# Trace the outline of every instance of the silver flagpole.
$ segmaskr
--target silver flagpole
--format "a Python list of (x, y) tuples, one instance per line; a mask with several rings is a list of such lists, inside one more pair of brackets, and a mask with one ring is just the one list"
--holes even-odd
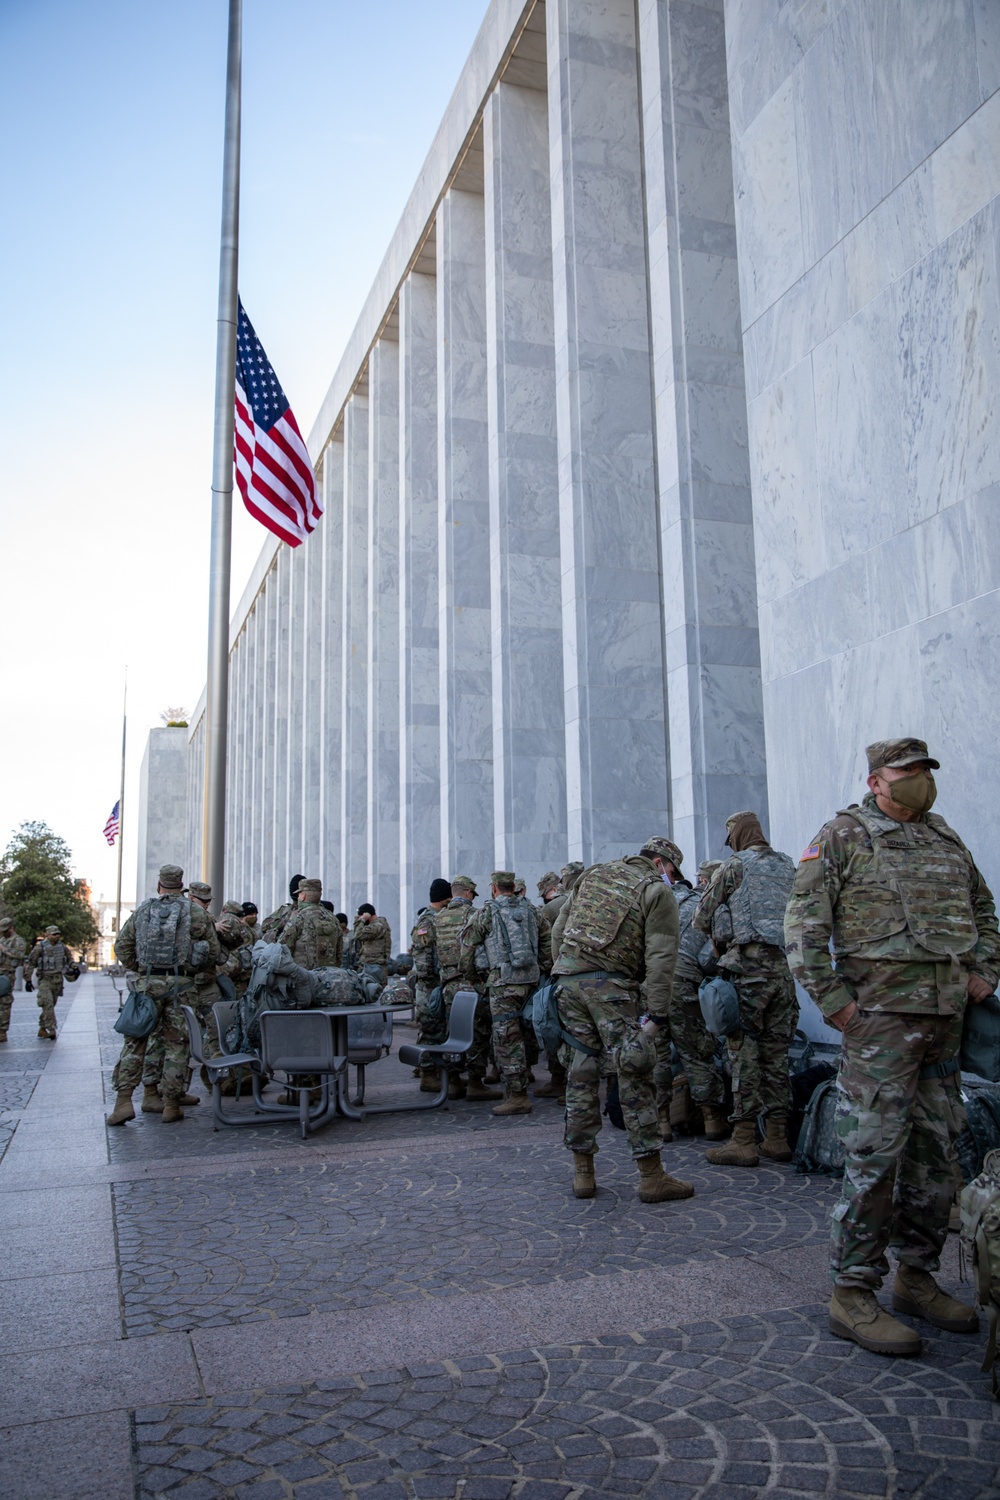
[(123, 696), (123, 714), (120, 792), (118, 811), (119, 815), (116, 910), (115, 933), (115, 947), (121, 928), (121, 902), (124, 812), (126, 755), (127, 717), (127, 668), (126, 666)]
[(228, 716), (229, 636), (235, 380), (237, 322), (241, 80), (241, 0), (229, 0), (229, 16), (215, 402), (208, 651), (206, 706), (205, 780), (202, 877), (211, 885), (217, 910), (224, 898)]

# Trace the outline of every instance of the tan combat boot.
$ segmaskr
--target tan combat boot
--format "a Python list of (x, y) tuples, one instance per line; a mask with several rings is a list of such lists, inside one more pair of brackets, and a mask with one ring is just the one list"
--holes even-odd
[(565, 1102), (565, 1093), (567, 1077), (565, 1069), (557, 1061), (549, 1061), (550, 1075), (549, 1081), (538, 1086), (534, 1091), (535, 1098), (556, 1098), (561, 1102)]
[(663, 1170), (659, 1152), (655, 1152), (636, 1159), (640, 1175), (639, 1197), (642, 1202), (649, 1203), (690, 1198), (695, 1192), (694, 1186), (673, 1177)]
[(201, 1098), (190, 1093), (184, 1093), (178, 1102), (183, 1107), (191, 1107), (200, 1105)]
[(467, 1092), (467, 1088), (463, 1079), (458, 1075), (449, 1075), (448, 1092), (447, 1096), (449, 1100), (465, 1099)]
[(142, 1113), (162, 1113), (164, 1106), (164, 1102), (159, 1092), (158, 1086), (145, 1086), (141, 1107)]
[(172, 1123), (183, 1120), (184, 1116), (183, 1112), (177, 1099), (165, 1099), (161, 1118), (164, 1123)]
[(437, 1093), (440, 1089), (441, 1079), (440, 1070), (435, 1069), (422, 1072), (421, 1076), (420, 1089), (421, 1092), (432, 1092)]
[(670, 1105), (665, 1105), (658, 1108), (659, 1128), (660, 1137), (663, 1143), (670, 1143), (674, 1140), (670, 1117)]
[(873, 1291), (867, 1288), (835, 1286), (829, 1309), (829, 1329), (836, 1336), (853, 1341), (868, 1351), (889, 1356), (914, 1356), (920, 1354), (923, 1345), (919, 1335), (885, 1311), (879, 1303)]
[(467, 1101), (473, 1102), (502, 1100), (503, 1096), (500, 1091), (487, 1087), (482, 1078), (470, 1078), (465, 1095)]
[(701, 1107), (704, 1123), (704, 1131), (705, 1139), (711, 1141), (720, 1141), (729, 1139), (730, 1131), (728, 1117), (722, 1105), (702, 1103)]
[(793, 1154), (787, 1139), (787, 1114), (769, 1114), (766, 1119), (766, 1138), (758, 1148), (760, 1155), (777, 1162), (788, 1162), (792, 1160)]
[(510, 1094), (502, 1103), (495, 1106), (492, 1111), (493, 1116), (501, 1117), (532, 1113), (532, 1101), (526, 1092)]
[(130, 1090), (126, 1091), (119, 1090), (117, 1094), (117, 1101), (114, 1110), (106, 1119), (106, 1123), (110, 1126), (116, 1126), (123, 1125), (128, 1121), (135, 1119), (135, 1113), (132, 1101), (132, 1094)]
[(759, 1161), (755, 1140), (755, 1123), (751, 1120), (737, 1122), (733, 1128), (732, 1138), (727, 1145), (709, 1150), (705, 1154), (706, 1160), (712, 1165), (755, 1167)]
[(594, 1197), (596, 1192), (596, 1185), (593, 1154), (589, 1153), (573, 1152), (574, 1164), (573, 1193), (576, 1198), (585, 1199)]
[(900, 1264), (897, 1269), (892, 1295), (893, 1310), (927, 1320), (937, 1328), (956, 1333), (977, 1333), (979, 1329), (979, 1316), (973, 1308), (943, 1292), (937, 1285), (932, 1275), (920, 1268)]

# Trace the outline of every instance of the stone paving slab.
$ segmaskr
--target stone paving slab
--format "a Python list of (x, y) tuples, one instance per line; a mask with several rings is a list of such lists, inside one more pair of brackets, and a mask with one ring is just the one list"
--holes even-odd
[(820, 1304), (767, 1314), (705, 1320), (656, 1333), (615, 1335), (571, 1345), (552, 1345), (443, 1361), (423, 1361), (417, 1348), (409, 1364), (304, 1384), (261, 1381), (225, 1397), (138, 1409), (135, 1414), (141, 1500), (341, 1500), (582, 1500), (586, 1497), (640, 1497), (644, 1500), (783, 1500), (806, 1496), (989, 1500), (1000, 1487), (1000, 1426), (982, 1380), (971, 1374), (967, 1340), (935, 1333), (920, 1360), (885, 1362), (827, 1334)]

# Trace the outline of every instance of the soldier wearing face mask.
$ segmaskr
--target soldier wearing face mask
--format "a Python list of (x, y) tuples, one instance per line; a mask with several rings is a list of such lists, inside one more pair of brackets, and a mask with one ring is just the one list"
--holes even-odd
[(868, 796), (827, 822), (801, 856), (784, 924), (791, 970), (843, 1037), (839, 1082), (838, 1130), (847, 1152), (841, 1199), (832, 1216), (831, 1258), (834, 1289), (828, 1317), (832, 1333), (886, 1356), (920, 1354), (920, 1335), (885, 1311), (875, 1296), (889, 1268), (885, 1250), (891, 1248), (898, 1264), (892, 1295), (892, 1308), (954, 1333), (975, 1333), (979, 1322), (973, 1310), (940, 1290), (934, 1280), (945, 1241), (954, 1186), (954, 1143), (964, 1124), (958, 1057), (965, 1006), (989, 998), (1000, 975), (1000, 935), (992, 896), (963, 841), (931, 808), (937, 795), (933, 771), (940, 767), (921, 739), (903, 738), (868, 745)]

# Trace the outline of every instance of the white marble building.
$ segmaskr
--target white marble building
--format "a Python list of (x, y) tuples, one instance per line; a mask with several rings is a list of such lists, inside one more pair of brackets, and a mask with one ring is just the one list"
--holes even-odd
[[(832, 811), (860, 795), (865, 742), (898, 732), (925, 734), (942, 760), (940, 809), (971, 839), (989, 878), (1000, 884), (991, 760), (1000, 725), (990, 663), (1000, 654), (1000, 431), (994, 410), (1000, 385), (1000, 5), (993, 0), (528, 0), (494, 0), (309, 438), (327, 509), (316, 536), (298, 550), (267, 544), (232, 620), (227, 894), (275, 906), (291, 873), (319, 874), (341, 908), (370, 898), (404, 936), (433, 876), (511, 866), (529, 879), (569, 858), (600, 859), (637, 846), (650, 831), (670, 830), (693, 863), (720, 850), (725, 815), (755, 806), (793, 857)], [(200, 864), (203, 705), (193, 716), (188, 763), (188, 873)]]

